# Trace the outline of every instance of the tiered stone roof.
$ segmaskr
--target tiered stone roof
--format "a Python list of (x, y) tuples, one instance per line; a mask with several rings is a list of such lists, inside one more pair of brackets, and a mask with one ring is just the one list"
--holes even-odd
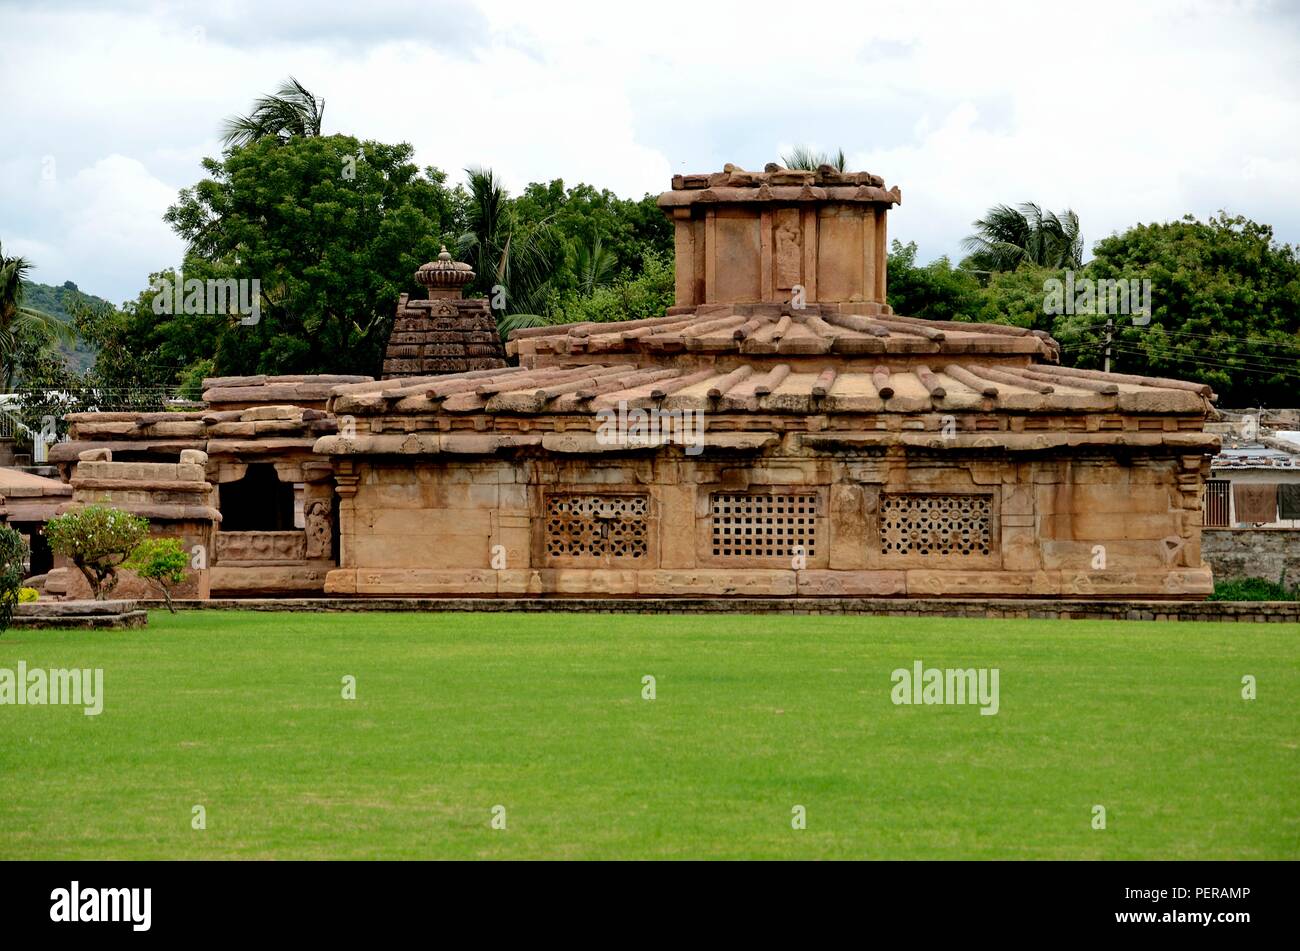
[(712, 414), (825, 414), (970, 412), (1196, 414), (1203, 414), (1210, 388), (1192, 383), (1035, 364), (1019, 367), (937, 361), (895, 369), (883, 364), (823, 369), (777, 361), (747, 361), (700, 368), (668, 366), (651, 362), (625, 363), (590, 362), (577, 366), (550, 366), (454, 375), (415, 383), (356, 384), (336, 388), (332, 409), (335, 414), (458, 414), (587, 415), (623, 402), (631, 407), (694, 410)]
[(573, 356), (619, 354), (728, 354), (810, 356), (831, 354), (852, 358), (864, 355), (1024, 355), (1057, 362), (1060, 347), (1048, 334), (1014, 326), (926, 320), (902, 316), (855, 312), (860, 309), (850, 304), (815, 304), (803, 309), (760, 304), (701, 305), (686, 314), (611, 323), (581, 323), (516, 330), (511, 334), (507, 352), (526, 361), (546, 361), (550, 355)]
[(406, 293), (400, 296), (383, 366), (383, 378), (387, 379), (505, 367), (506, 363), (495, 320), (485, 299), (462, 299), (462, 289), (476, 276), (468, 265), (453, 261), (444, 246), (436, 261), (422, 265), (415, 274), (416, 281), (428, 289), (428, 300), (412, 300)]
[(50, 462), (65, 465), (77, 462), (86, 450), (107, 450), (120, 459), (160, 458), (187, 450), (273, 457), (295, 452), (310, 453), (318, 437), (337, 431), (334, 415), (307, 404), (325, 405), (323, 394), (341, 384), (372, 380), (367, 377), (335, 377), (332, 382), (315, 384), (310, 377), (287, 383), (283, 377), (236, 377), (205, 380), (205, 393), (213, 400), (209, 410), (171, 413), (111, 413), (97, 412), (69, 414), (70, 440), (50, 447)]

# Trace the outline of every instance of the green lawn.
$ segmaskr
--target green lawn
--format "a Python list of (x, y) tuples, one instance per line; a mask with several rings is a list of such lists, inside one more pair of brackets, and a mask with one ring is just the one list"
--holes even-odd
[[(378, 614), (154, 613), (146, 630), (121, 633), (11, 631), (0, 637), (0, 667), (98, 667), (104, 670), (105, 710), (94, 718), (73, 707), (0, 706), (0, 858), (661, 858), (1299, 858), (1300, 854), (1300, 627), (1283, 625), (800, 617)], [(920, 659), (929, 667), (998, 667), (1001, 712), (982, 717), (975, 706), (894, 706), (889, 674)], [(1258, 679), (1258, 700), (1241, 699), (1241, 677)], [(642, 700), (642, 676), (656, 677), (657, 700)], [(356, 676), (357, 699), (341, 699), (343, 676)], [(1107, 829), (1090, 828), (1095, 804), (1107, 809)], [(191, 808), (206, 808), (207, 829), (191, 829)], [(791, 829), (791, 809), (806, 807), (807, 828)], [(506, 830), (489, 825), (497, 804), (506, 807)]]

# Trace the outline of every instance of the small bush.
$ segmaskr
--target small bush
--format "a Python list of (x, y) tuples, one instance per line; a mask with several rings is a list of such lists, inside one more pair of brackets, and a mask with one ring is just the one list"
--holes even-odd
[(1217, 601), (1300, 601), (1300, 586), (1286, 586), (1284, 573), (1277, 583), (1255, 577), (1238, 580), (1222, 581), (1215, 582), (1215, 591), (1208, 600)]
[(6, 630), (12, 618), (15, 605), (19, 602), (21, 585), (25, 572), (28, 548), (21, 534), (13, 528), (6, 526), (0, 526), (0, 632)]
[(151, 582), (162, 592), (170, 613), (176, 613), (172, 603), (171, 588), (186, 581), (186, 570), (189, 566), (189, 557), (178, 540), (174, 538), (154, 538), (145, 540), (138, 545), (125, 565), (141, 577)]
[(40, 596), (38, 590), (34, 588), (24, 586), (19, 589), (18, 603), (30, 603), (37, 602)]

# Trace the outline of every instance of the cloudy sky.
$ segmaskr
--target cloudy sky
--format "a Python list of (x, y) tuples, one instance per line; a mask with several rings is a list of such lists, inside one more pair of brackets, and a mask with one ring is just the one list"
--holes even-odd
[(466, 165), (491, 165), (514, 191), (535, 180), (584, 181), (632, 197), (665, 190), (672, 172), (717, 170), (725, 161), (757, 169), (796, 143), (846, 151), (852, 168), (874, 171), (902, 188), (904, 203), (891, 214), (891, 237), (919, 242), (921, 259), (956, 253), (972, 219), (993, 203), (1027, 201), (1079, 211), (1088, 243), (1133, 223), (1227, 210), (1271, 223), (1282, 241), (1300, 243), (1300, 0), (1142, 0), (1070, 2), (891, 2), (745, 3), (458, 0), (269, 3), (265, 0), (13, 3), (0, 0), (0, 243), (34, 261), (36, 281), (75, 281), (84, 289), (120, 302), (144, 288), (149, 272), (180, 262), (182, 245), (160, 218), (179, 190), (199, 179), (201, 158), (219, 153), (219, 123), (292, 74), (326, 100), (325, 131), (414, 144), (417, 161), (461, 174)]

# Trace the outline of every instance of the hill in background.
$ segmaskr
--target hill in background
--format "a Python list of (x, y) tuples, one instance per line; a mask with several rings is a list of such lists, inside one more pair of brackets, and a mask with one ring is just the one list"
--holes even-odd
[[(33, 282), (24, 282), (24, 306), (47, 313), (66, 323), (71, 323), (72, 318), (65, 305), (78, 295), (97, 305), (113, 306), (106, 300), (80, 291), (74, 282), (66, 281), (60, 287)], [(82, 373), (95, 363), (96, 351), (79, 339), (74, 346), (60, 344), (57, 348), (65, 357), (70, 368)]]

